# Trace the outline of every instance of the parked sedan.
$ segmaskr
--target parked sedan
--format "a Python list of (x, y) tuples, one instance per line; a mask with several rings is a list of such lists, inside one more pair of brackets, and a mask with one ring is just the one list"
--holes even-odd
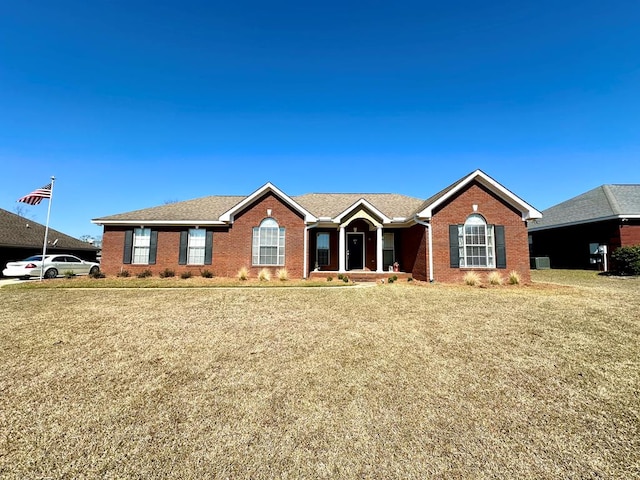
[[(95, 274), (99, 272), (100, 268), (99, 263), (85, 261), (75, 256), (68, 254), (56, 254), (54, 255), (46, 255), (44, 263), (44, 278), (53, 278), (71, 272), (76, 275), (82, 275)], [(7, 263), (6, 267), (2, 272), (5, 277), (40, 277), (42, 264), (42, 255), (35, 255), (20, 261)]]

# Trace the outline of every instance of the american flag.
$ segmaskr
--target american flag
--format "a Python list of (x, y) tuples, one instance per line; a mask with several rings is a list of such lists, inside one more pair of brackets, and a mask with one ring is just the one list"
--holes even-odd
[(36, 190), (21, 198), (17, 201), (25, 203), (32, 205), (37, 205), (41, 203), (42, 199), (47, 198), (51, 198), (51, 194), (52, 184), (50, 183)]

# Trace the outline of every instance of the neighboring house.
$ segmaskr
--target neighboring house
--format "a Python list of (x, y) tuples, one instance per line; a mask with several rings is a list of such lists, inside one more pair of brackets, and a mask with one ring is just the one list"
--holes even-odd
[(254, 278), (261, 268), (286, 268), (291, 278), (325, 277), (330, 274), (347, 273), (355, 279), (385, 277), (395, 265), (399, 273), (419, 279), (452, 282), (460, 281), (468, 270), (519, 272), (524, 283), (530, 280), (526, 221), (542, 216), (539, 212), (478, 169), (426, 200), (395, 194), (312, 194), (289, 196), (269, 182), (248, 196), (212, 196), (94, 219), (93, 223), (104, 226), (102, 257), (102, 271), (111, 276), (125, 269), (134, 274), (146, 268), (157, 274), (168, 267), (178, 273), (188, 270), (195, 274), (206, 269), (220, 277), (234, 277), (241, 267), (246, 267)]
[(584, 269), (604, 269), (606, 249), (606, 262), (610, 265), (610, 255), (619, 246), (640, 245), (640, 185), (629, 185), (611, 184), (598, 187), (566, 201), (544, 210), (542, 219), (529, 223), (531, 257), (549, 257), (552, 268)]
[[(20, 260), (35, 254), (42, 254), (45, 231), (45, 226), (26, 218), (0, 208), (0, 261), (1, 271), (6, 262)], [(49, 228), (47, 253), (70, 253), (88, 261), (95, 261), (98, 249), (92, 245), (53, 229)]]

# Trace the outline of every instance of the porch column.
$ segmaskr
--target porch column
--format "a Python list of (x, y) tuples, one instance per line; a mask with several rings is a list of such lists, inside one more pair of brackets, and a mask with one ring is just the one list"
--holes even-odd
[(341, 225), (339, 233), (339, 272), (345, 272), (346, 270), (345, 254), (346, 236), (345, 227)]
[(383, 231), (382, 224), (376, 228), (377, 239), (376, 242), (376, 262), (377, 266), (376, 273), (383, 273)]

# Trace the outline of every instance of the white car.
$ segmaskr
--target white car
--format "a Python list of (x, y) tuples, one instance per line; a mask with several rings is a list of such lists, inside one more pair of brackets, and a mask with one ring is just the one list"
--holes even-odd
[[(85, 261), (75, 256), (68, 254), (57, 254), (53, 255), (45, 255), (43, 278), (54, 278), (72, 272), (76, 275), (82, 275), (95, 274), (100, 271), (100, 267), (98, 263)], [(7, 263), (6, 267), (1, 274), (6, 277), (41, 277), (42, 255), (35, 255), (20, 261)]]

